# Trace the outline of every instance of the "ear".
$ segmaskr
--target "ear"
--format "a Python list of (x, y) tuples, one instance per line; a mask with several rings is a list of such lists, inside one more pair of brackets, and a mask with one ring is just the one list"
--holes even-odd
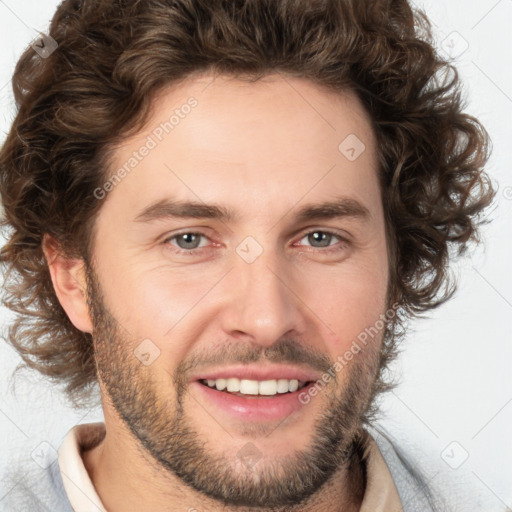
[(61, 253), (58, 242), (50, 235), (46, 234), (43, 237), (42, 249), (47, 261), (53, 285), (55, 292), (60, 303), (70, 320), (77, 329), (84, 332), (92, 333), (93, 328), (87, 303), (85, 271), (85, 264), (83, 259), (71, 259), (67, 258)]

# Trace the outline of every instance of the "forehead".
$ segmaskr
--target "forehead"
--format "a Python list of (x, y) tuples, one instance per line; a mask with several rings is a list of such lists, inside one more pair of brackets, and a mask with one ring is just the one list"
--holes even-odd
[(230, 202), (234, 210), (255, 203), (268, 214), (279, 214), (274, 201), (280, 196), (283, 207), (296, 203), (306, 196), (311, 202), (319, 195), (351, 195), (358, 199), (367, 194), (366, 201), (378, 200), (378, 191), (376, 145), (370, 119), (356, 95), (352, 91), (334, 92), (305, 79), (273, 74), (253, 82), (230, 77), (205, 74), (194, 76), (163, 90), (153, 99), (151, 115), (143, 129), (114, 148), (111, 171), (114, 175), (124, 168), (121, 179), (115, 179), (107, 198), (106, 206), (117, 201), (129, 202), (134, 211), (157, 199), (171, 198), (209, 202)]

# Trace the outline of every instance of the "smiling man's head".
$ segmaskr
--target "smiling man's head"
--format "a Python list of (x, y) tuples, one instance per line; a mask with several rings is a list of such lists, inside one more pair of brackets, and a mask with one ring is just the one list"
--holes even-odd
[(362, 455), (362, 426), (370, 418), (376, 394), (387, 386), (381, 375), (396, 349), (397, 336), (406, 318), (448, 299), (447, 264), (451, 246), (462, 251), (476, 234), (478, 218), (494, 194), (482, 169), (487, 159), (487, 136), (479, 123), (461, 111), (457, 79), (441, 81), (452, 68), (437, 57), (426, 34), (416, 35), (427, 23), (404, 2), (298, 1), (212, 2), (151, 0), (62, 2), (49, 32), (60, 46), (45, 60), (28, 50), (18, 65), (14, 82), (19, 111), (0, 156), (0, 187), (10, 233), (1, 255), (11, 273), (6, 278), (4, 304), (21, 314), (8, 337), (29, 366), (66, 383), (69, 396), (76, 403), (85, 402), (94, 383), (99, 381), (107, 431), (102, 451), (90, 452), (90, 468), (99, 460), (136, 463), (162, 487), (167, 478), (182, 482), (211, 499), (232, 505), (277, 506), (305, 503), (321, 488), (352, 480), (349, 502), (360, 503), (365, 481), (357, 462)]
[[(78, 283), (59, 280), (60, 263), (52, 267), (59, 297), (70, 318), (92, 333), (107, 421), (122, 422), (155, 459), (205, 494), (232, 504), (267, 506), (295, 503), (315, 492), (352, 455), (378, 372), (382, 335), (360, 344), (350, 365), (344, 358), (364, 330), (375, 325), (386, 312), (389, 275), (384, 215), (377, 175), (376, 145), (368, 118), (354, 94), (325, 92), (305, 80), (272, 76), (252, 84), (208, 75), (187, 80), (155, 99), (154, 113), (142, 131), (112, 151), (112, 167), (121, 168), (175, 109), (190, 97), (197, 98), (197, 107), (108, 194), (96, 223), (89, 282), (92, 320), (89, 324)], [(353, 162), (339, 149), (339, 141), (356, 136), (366, 148)], [(147, 357), (141, 362), (136, 356), (140, 351)]]

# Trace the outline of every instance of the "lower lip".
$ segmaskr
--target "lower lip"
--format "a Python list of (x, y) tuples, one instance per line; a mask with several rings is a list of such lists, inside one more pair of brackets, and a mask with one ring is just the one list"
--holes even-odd
[(280, 394), (273, 396), (267, 397), (256, 395), (245, 397), (214, 389), (195, 381), (192, 384), (206, 399), (214, 404), (219, 408), (236, 417), (245, 421), (260, 421), (282, 419), (300, 410), (304, 405), (299, 400), (299, 395), (308, 390), (312, 383), (294, 392)]

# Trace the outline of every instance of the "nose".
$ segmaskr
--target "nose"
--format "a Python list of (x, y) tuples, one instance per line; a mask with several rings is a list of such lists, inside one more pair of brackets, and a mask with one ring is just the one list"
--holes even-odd
[(305, 319), (303, 315), (304, 305), (294, 291), (293, 278), (291, 268), (279, 263), (278, 258), (266, 251), (255, 262), (248, 263), (239, 258), (235, 263), (235, 267), (230, 273), (225, 294), (229, 297), (221, 311), (221, 325), (224, 332), (233, 339), (246, 339), (252, 343), (265, 347), (271, 346), (284, 336), (294, 336), (303, 335), (305, 328)]

